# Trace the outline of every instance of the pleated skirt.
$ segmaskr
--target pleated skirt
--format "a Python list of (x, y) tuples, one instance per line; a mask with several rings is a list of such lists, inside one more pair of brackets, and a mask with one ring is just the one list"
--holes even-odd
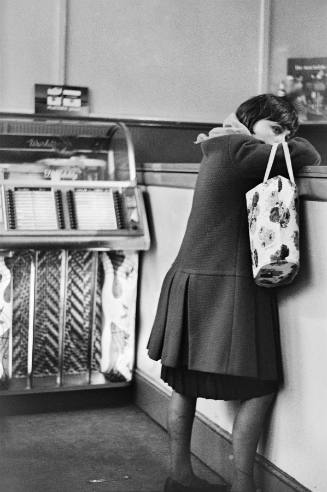
[(277, 303), (275, 294), (272, 289), (265, 289), (255, 285), (253, 279), (241, 276), (204, 274), (173, 268), (167, 274), (163, 283), (156, 316), (148, 345), (149, 357), (155, 360), (161, 359), (162, 369), (161, 378), (179, 393), (197, 397), (227, 400), (241, 400), (276, 392), (282, 380), (282, 370)]
[(223, 400), (227, 401), (232, 400), (246, 400), (278, 392), (279, 383), (276, 381), (268, 381), (245, 377), (237, 376), (225, 375), (189, 370), (185, 367), (171, 368), (173, 367), (162, 366), (161, 373), (161, 379), (165, 382), (178, 393), (195, 398), (199, 397), (208, 399)]

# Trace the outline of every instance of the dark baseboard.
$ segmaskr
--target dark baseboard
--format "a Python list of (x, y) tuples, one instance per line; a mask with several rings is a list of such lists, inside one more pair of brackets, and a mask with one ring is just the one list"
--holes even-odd
[[(233, 471), (232, 462), (232, 456), (231, 435), (226, 431), (217, 425), (213, 423), (203, 415), (197, 413), (194, 423), (192, 439), (192, 452), (204, 463), (230, 484)], [(155, 384), (145, 375), (137, 369), (135, 377), (134, 392), (135, 390), (134, 400), (137, 405), (155, 421), (164, 428), (166, 428), (166, 418), (169, 395)], [(257, 455), (256, 462), (256, 477), (257, 481), (263, 492), (310, 492), (310, 490), (303, 486), (298, 482), (266, 459), (262, 455)]]
[(125, 387), (109, 387), (86, 389), (79, 389), (51, 392), (27, 392), (20, 394), (10, 394), (10, 391), (5, 394), (0, 394), (0, 417), (8, 415), (14, 415), (31, 414), (53, 412), (63, 412), (77, 410), (108, 407), (120, 407), (123, 405), (131, 405), (133, 401), (134, 386), (130, 385)]

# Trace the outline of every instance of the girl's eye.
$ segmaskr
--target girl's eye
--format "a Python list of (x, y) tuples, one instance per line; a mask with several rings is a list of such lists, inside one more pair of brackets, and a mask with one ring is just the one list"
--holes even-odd
[(272, 130), (275, 135), (278, 135), (282, 133), (283, 131), (283, 129), (282, 128), (278, 126), (274, 126), (273, 128), (272, 126)]

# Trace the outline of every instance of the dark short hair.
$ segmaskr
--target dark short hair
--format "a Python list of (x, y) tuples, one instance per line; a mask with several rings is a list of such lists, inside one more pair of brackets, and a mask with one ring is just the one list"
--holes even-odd
[(236, 115), (239, 121), (248, 128), (251, 133), (253, 133), (253, 127), (258, 120), (265, 119), (275, 121), (290, 132), (289, 138), (293, 137), (298, 128), (299, 124), (297, 111), (291, 101), (286, 97), (277, 96), (273, 94), (262, 94), (251, 98), (242, 103), (236, 110)]

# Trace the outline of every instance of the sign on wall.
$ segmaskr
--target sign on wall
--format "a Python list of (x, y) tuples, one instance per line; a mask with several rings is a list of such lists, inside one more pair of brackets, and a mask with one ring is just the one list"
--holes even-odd
[(289, 58), (287, 62), (287, 72), (290, 79), (294, 86), (294, 92), (297, 96), (295, 101), (298, 105), (301, 120), (306, 121), (327, 121), (327, 57), (317, 57), (313, 58)]
[(88, 92), (88, 88), (84, 87), (61, 85), (57, 85), (35, 84), (35, 113), (49, 114), (65, 116), (85, 116), (89, 114)]

